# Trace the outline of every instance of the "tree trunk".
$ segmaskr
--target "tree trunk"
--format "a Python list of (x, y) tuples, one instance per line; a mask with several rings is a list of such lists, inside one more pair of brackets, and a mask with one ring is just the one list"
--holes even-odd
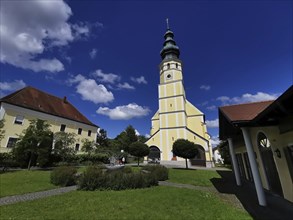
[(30, 152), (30, 157), (28, 165), (28, 169), (29, 171), (31, 167), (32, 157), (33, 154)]
[(187, 158), (185, 158), (186, 164), (186, 169), (188, 169), (188, 165)]
[(140, 158), (138, 156), (138, 168), (139, 166), (139, 160)]

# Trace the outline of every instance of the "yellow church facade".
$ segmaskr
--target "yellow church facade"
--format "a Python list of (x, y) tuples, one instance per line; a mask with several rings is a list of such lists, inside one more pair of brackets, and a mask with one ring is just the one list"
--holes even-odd
[(159, 106), (158, 110), (151, 119), (152, 125), (150, 133), (150, 138), (146, 143), (150, 148), (151, 152), (149, 156), (152, 159), (158, 159), (161, 161), (168, 161), (175, 160), (180, 161), (184, 159), (180, 158), (177, 158), (173, 155), (172, 150), (173, 143), (178, 139), (187, 139), (202, 147), (199, 147), (199, 153), (197, 157), (191, 160), (191, 164), (209, 167), (213, 167), (212, 154), (212, 149), (210, 143), (210, 136), (208, 135), (203, 113), (189, 102), (186, 98), (183, 81), (182, 66), (182, 62), (179, 58), (180, 53), (179, 48), (173, 39), (174, 35), (173, 32), (168, 29), (164, 37), (165, 39), (164, 46), (161, 52), (162, 61), (159, 67), (160, 69), (160, 83), (158, 87)]

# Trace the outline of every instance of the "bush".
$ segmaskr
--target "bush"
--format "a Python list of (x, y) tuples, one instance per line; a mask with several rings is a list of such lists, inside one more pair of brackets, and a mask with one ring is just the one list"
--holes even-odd
[(18, 167), (19, 165), (16, 161), (12, 154), (10, 153), (0, 153), (0, 166), (3, 170), (4, 171), (9, 167)]
[(100, 164), (102, 163), (107, 164), (109, 163), (109, 159), (107, 154), (99, 153), (95, 153), (97, 154), (82, 154), (76, 155), (77, 159), (78, 160), (80, 164)]
[(127, 168), (122, 170), (107, 170), (103, 167), (99, 167), (91, 166), (86, 169), (86, 170), (81, 176), (78, 183), (78, 188), (84, 190), (97, 190), (95, 189), (104, 190), (121, 190), (130, 189), (143, 188), (158, 185), (158, 180), (154, 176), (150, 174), (136, 173), (132, 172), (131, 168)]
[(163, 181), (168, 179), (168, 169), (165, 167), (161, 165), (147, 165), (142, 168), (142, 170), (145, 170), (150, 172), (152, 176), (159, 181)]
[(54, 169), (51, 173), (50, 180), (51, 178), (51, 183), (55, 184), (53, 185), (64, 186), (68, 186), (75, 185), (76, 183), (76, 176), (77, 170), (75, 167), (65, 166), (61, 166), (63, 167), (58, 167)]

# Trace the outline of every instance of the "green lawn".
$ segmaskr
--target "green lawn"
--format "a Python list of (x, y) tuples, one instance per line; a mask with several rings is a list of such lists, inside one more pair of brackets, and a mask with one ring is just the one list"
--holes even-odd
[(21, 194), (46, 190), (54, 188), (58, 188), (57, 187), (50, 183), (50, 171), (33, 171), (21, 170), (23, 171), (18, 171), (8, 172), (0, 174), (0, 197), (2, 197)]
[(206, 170), (195, 170), (189, 169), (191, 170), (179, 169), (169, 169), (169, 179), (168, 181), (177, 183), (190, 184), (197, 186), (212, 186), (212, 181), (211, 183), (210, 179), (215, 178), (221, 178), (221, 177), (216, 171)]
[(0, 207), (1, 219), (252, 219), (246, 212), (237, 209), (228, 205), (212, 194), (195, 190), (160, 186), (151, 188), (143, 189), (119, 191), (76, 191), (61, 195), (28, 202), (21, 203)]

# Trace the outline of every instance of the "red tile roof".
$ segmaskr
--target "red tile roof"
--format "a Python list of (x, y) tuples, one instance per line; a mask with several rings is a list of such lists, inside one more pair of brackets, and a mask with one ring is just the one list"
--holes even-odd
[(227, 117), (227, 119), (234, 122), (239, 121), (249, 121), (253, 119), (258, 115), (271, 104), (274, 102), (273, 100), (271, 101), (267, 101), (251, 103), (242, 104), (226, 106), (220, 107), (220, 111)]
[(0, 103), (2, 102), (7, 103), (25, 108), (31, 109), (37, 111), (64, 118), (79, 122), (97, 127), (99, 127), (92, 123), (71, 104), (67, 101), (66, 96), (62, 99), (44, 92), (32, 87), (28, 86), (11, 94), (4, 97), (0, 99)]

